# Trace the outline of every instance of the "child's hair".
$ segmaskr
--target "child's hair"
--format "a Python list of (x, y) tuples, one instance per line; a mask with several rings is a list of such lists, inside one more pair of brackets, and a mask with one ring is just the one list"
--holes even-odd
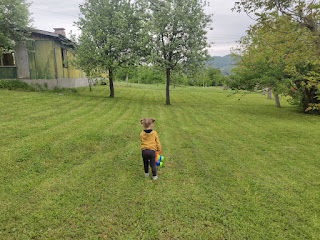
[(140, 122), (144, 127), (145, 128), (151, 127), (149, 126), (156, 121), (155, 120), (154, 118), (143, 118), (145, 119), (141, 119)]

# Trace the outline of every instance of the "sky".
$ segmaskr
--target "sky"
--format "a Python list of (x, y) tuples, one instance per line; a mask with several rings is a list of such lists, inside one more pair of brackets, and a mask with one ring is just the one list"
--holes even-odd
[[(234, 4), (235, 0), (209, 0), (209, 6), (205, 8), (207, 13), (213, 14), (213, 21), (211, 24), (214, 29), (208, 32), (208, 42), (213, 43), (209, 49), (208, 49), (211, 56), (224, 56), (230, 53), (230, 48), (237, 46), (236, 41), (246, 34), (245, 33), (249, 26), (254, 23), (247, 15), (230, 11)], [(83, 0), (27, 0), (27, 2), (32, 3), (29, 9), (32, 15), (33, 21), (33, 26), (37, 29), (53, 32), (53, 28), (65, 28), (67, 35), (68, 37), (71, 30), (75, 35), (80, 33), (74, 23), (78, 19), (79, 13), (79, 5), (85, 1)]]

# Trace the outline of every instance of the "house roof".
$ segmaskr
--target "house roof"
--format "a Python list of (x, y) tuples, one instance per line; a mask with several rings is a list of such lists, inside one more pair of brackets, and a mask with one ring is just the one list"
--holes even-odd
[(57, 34), (55, 33), (42, 30), (41, 30), (36, 29), (31, 31), (31, 37), (34, 34), (43, 36), (47, 37), (52, 38), (61, 42), (64, 44), (69, 45), (75, 45), (75, 43), (69, 39), (64, 36), (60, 34)]

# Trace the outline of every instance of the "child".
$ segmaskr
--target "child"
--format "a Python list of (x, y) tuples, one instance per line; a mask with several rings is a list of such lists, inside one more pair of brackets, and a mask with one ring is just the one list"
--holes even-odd
[(161, 147), (159, 139), (157, 132), (153, 130), (153, 124), (156, 120), (152, 118), (145, 118), (140, 120), (140, 122), (143, 126), (146, 129), (142, 131), (140, 135), (141, 145), (142, 155), (144, 164), (145, 176), (148, 177), (149, 175), (149, 162), (150, 160), (150, 165), (152, 169), (153, 179), (154, 180), (158, 179), (157, 175), (156, 162), (155, 156), (156, 158), (156, 152), (160, 152), (161, 151)]

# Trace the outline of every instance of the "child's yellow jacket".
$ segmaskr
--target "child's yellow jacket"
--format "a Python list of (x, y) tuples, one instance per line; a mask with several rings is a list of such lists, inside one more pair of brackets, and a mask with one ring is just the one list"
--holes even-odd
[(141, 145), (141, 149), (144, 150), (148, 149), (153, 150), (157, 152), (159, 152), (161, 151), (161, 147), (158, 135), (156, 131), (152, 130), (143, 130), (140, 135)]

